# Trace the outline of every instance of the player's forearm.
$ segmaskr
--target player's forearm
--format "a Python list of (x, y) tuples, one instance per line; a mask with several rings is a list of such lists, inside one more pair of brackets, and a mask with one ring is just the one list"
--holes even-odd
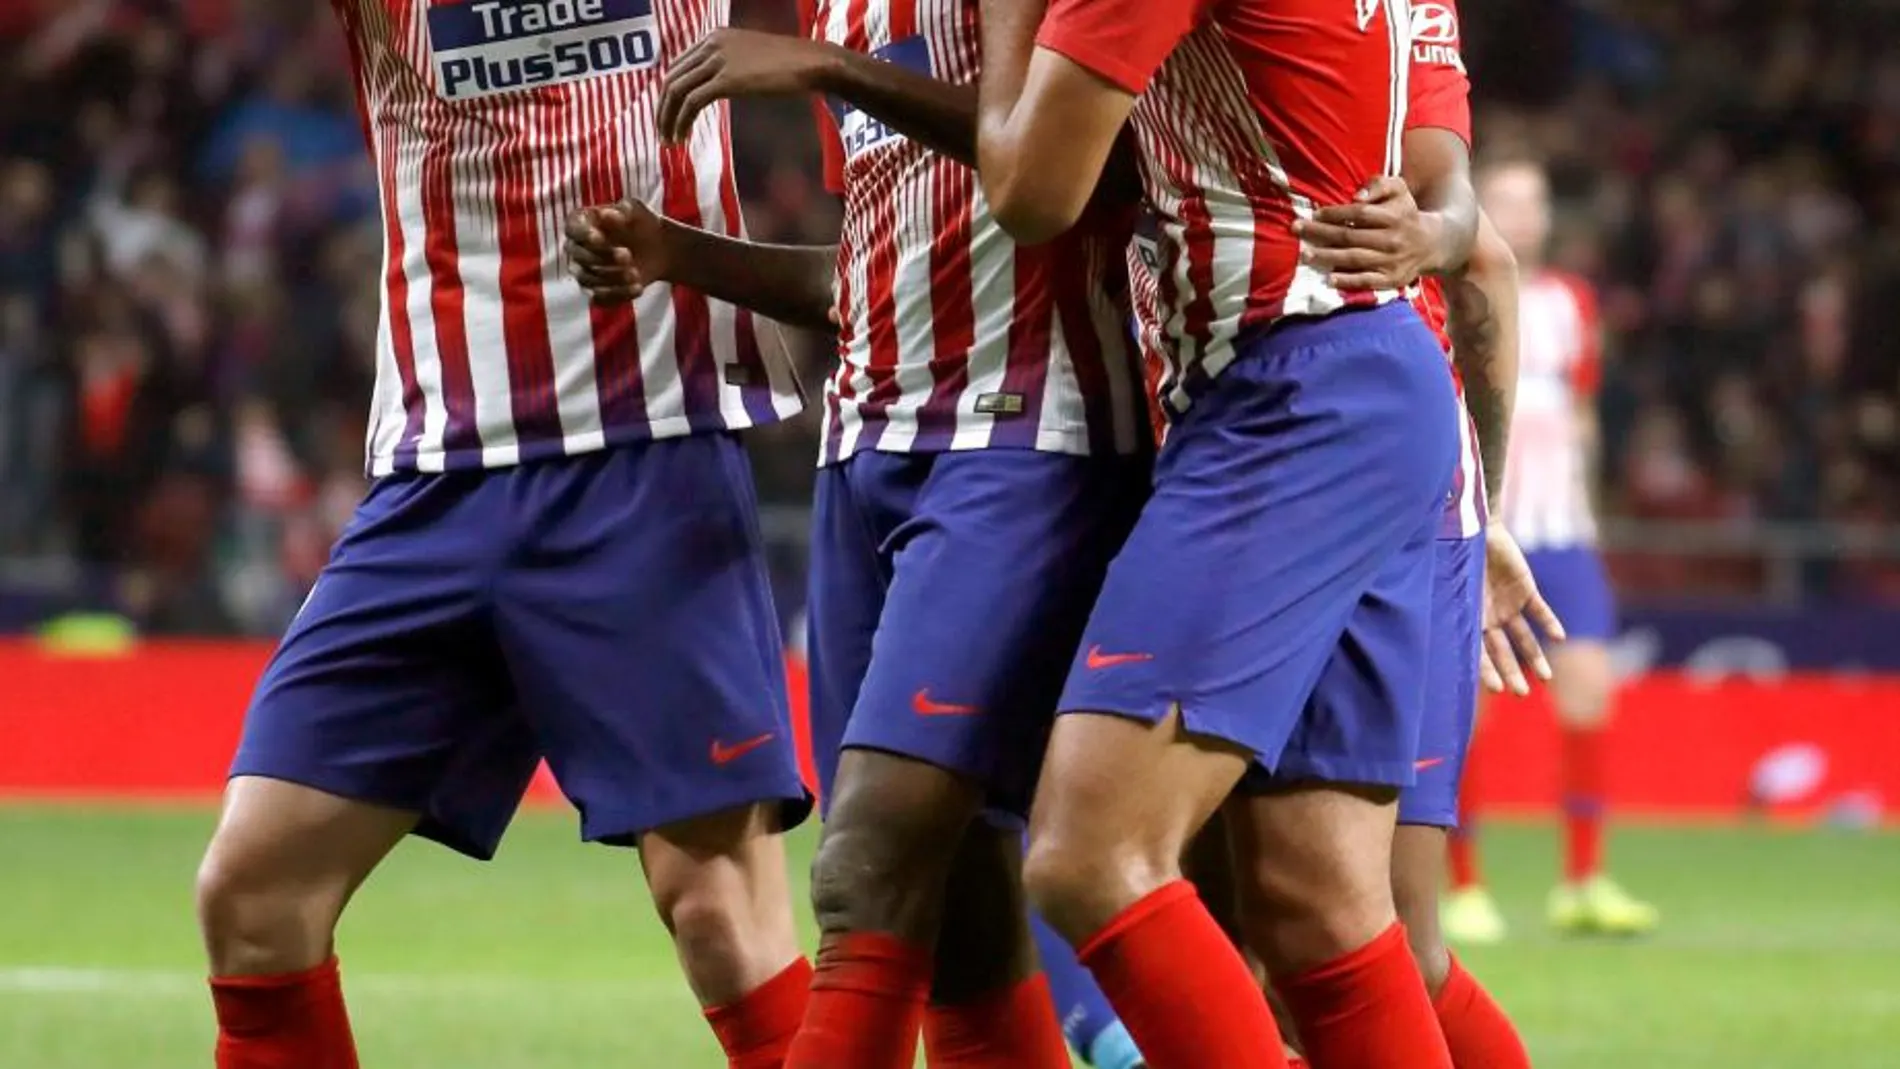
[(669, 281), (795, 327), (818, 330), (830, 330), (833, 304), (832, 282), (836, 267), (836, 247), (771, 245), (738, 240), (668, 220), (664, 223)]
[(984, 62), (981, 74), (977, 150), (980, 178), (994, 217), (1017, 240), (1029, 242), (1051, 239), (1074, 221), (1039, 188), (1036, 177), (1048, 174), (1048, 162), (1039, 158), (1039, 149), (1029, 137), (1029, 118), (1023, 105), (1023, 94), (1035, 48), (1035, 34), (1046, 10), (1046, 0), (982, 0), (980, 21)]
[(828, 52), (829, 61), (819, 75), (818, 86), (823, 93), (838, 97), (906, 137), (937, 153), (975, 167), (978, 90), (975, 84), (958, 85), (935, 79), (845, 48), (831, 46)]
[(1466, 405), (1472, 419), (1484, 469), (1487, 498), (1495, 509), (1502, 488), (1517, 388), (1519, 353), (1517, 265), (1511, 249), (1481, 215), (1479, 232), (1464, 270), (1444, 279), (1455, 360), (1465, 387)]
[(1419, 207), (1421, 224), (1432, 234), (1432, 260), (1425, 266), (1428, 273), (1445, 274), (1463, 269), (1474, 252), (1479, 226), (1478, 198), (1470, 176), (1469, 149), (1461, 137), (1449, 130), (1428, 127), (1406, 131), (1403, 176)]

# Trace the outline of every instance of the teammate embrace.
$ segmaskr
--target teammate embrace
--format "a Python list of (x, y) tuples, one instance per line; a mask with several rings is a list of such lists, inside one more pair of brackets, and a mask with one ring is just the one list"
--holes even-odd
[[(356, 1063), (330, 941), (344, 904), (381, 858), (412, 830), (487, 857), (542, 756), (580, 811), (585, 838), (636, 846), (691, 983), (734, 1069), (909, 1069), (919, 1044), (944, 1069), (1061, 1069), (1069, 1063), (1058, 1014), (1097, 983), (1120, 1023), (1094, 1030), (1084, 1054), (1174, 1069), (1285, 1067), (1290, 1040), (1320, 1069), (1528, 1065), (1511, 1025), (1436, 939), (1437, 885), (1479, 678), (1522, 690), (1521, 658), (1546, 671), (1527, 617), (1560, 638), (1510, 537), (1483, 519), (1502, 467), (1515, 373), (1511, 259), (1481, 228), (1469, 175), (1467, 88), (1454, 46), (1418, 49), (1406, 0), (806, 0), (799, 39), (728, 30), (725, 0), (333, 0), (354, 46), (366, 122), (383, 181), (388, 266), (369, 466), (378, 479), (259, 687), (200, 887), (224, 1069), (343, 1069)], [(814, 969), (797, 956), (777, 834), (803, 816), (750, 486), (733, 432), (797, 410), (790, 370), (760, 352), (753, 313), (837, 333), (839, 368), (827, 384), (810, 576), (813, 732), (827, 817), (812, 886), (822, 937)], [(787, 93), (819, 99), (828, 178), (845, 202), (836, 246), (770, 247), (745, 241), (730, 166), (725, 100)], [(1402, 296), (1426, 273), (1449, 280), (1419, 307), (1448, 328), (1441, 340)], [(1054, 932), (1040, 941), (1064, 988), (1052, 1000), (1027, 919), (1031, 903)], [(1233, 902), (1218, 920), (1182, 872), (1198, 837), (1207, 898)], [(1467, 419), (1445, 354), (1451, 338), (1470, 401)], [(1144, 213), (1153, 243), (1129, 264)]]

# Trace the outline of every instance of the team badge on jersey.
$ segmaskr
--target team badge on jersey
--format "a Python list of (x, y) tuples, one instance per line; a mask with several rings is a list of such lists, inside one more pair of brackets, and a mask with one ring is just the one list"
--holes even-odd
[(476, 0), (468, 3), (436, 3), (429, 8), (428, 19), (438, 95), (449, 101), (472, 100), (511, 92), (563, 84), (653, 66), (659, 55), (659, 32), (651, 0)]
[[(881, 147), (903, 136), (885, 123), (833, 96), (829, 102), (839, 131), (845, 159), (849, 161), (868, 151)], [(872, 53), (872, 57), (927, 76), (934, 76), (928, 42), (923, 36), (913, 36), (895, 42)]]
[(1459, 21), (1456, 11), (1451, 4), (1432, 0), (1413, 4), (1411, 11), (1411, 33), (1414, 63), (1449, 67), (1465, 74), (1461, 50)]

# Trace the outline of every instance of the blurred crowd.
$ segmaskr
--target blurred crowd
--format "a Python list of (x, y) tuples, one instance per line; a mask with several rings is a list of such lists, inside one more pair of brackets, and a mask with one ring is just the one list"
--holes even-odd
[[(372, 372), (380, 243), (372, 174), (364, 158), (343, 49), (321, 0), (9, 0), (0, 7), (0, 559), (66, 562), (88, 595), (161, 630), (271, 632), (292, 612), (362, 489), (362, 430)], [(1609, 515), (1655, 519), (1900, 522), (1900, 332), (1887, 320), (1900, 306), (1900, 53), (1882, 46), (1900, 27), (1885, 5), (1847, 0), (1687, 0), (1680, 2), (1468, 3), (1467, 50), (1479, 91), (1480, 141), (1528, 145), (1551, 159), (1564, 210), (1556, 259), (1598, 282), (1612, 333), (1602, 406), (1607, 451), (1601, 481)], [(747, 219), (755, 235), (774, 241), (828, 241), (836, 225), (803, 106), (741, 106), (735, 118)], [(802, 505), (816, 446), (807, 420), (754, 437), (766, 501)], [(1893, 579), (1874, 567), (1865, 574), (1816, 571), (1809, 592), (1820, 597)], [(734, 4), (752, 25), (788, 30), (792, 3)], [(814, 385), (826, 371), (823, 343), (787, 333)]]

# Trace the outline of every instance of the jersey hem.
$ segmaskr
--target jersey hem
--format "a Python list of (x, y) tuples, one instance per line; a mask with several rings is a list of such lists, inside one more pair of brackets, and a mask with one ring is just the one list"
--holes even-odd
[(703, 417), (681, 415), (662, 418), (643, 425), (564, 435), (560, 438), (511, 444), (516, 455), (508, 461), (484, 462), (488, 452), (510, 446), (482, 446), (454, 449), (419, 450), (412, 454), (389, 453), (372, 456), (366, 466), (366, 474), (373, 479), (395, 474), (431, 474), (455, 471), (503, 470), (532, 462), (565, 457), (581, 456), (623, 445), (702, 434), (735, 433), (779, 423), (799, 413), (774, 411), (773, 418), (730, 421), (722, 413), (714, 423)]

